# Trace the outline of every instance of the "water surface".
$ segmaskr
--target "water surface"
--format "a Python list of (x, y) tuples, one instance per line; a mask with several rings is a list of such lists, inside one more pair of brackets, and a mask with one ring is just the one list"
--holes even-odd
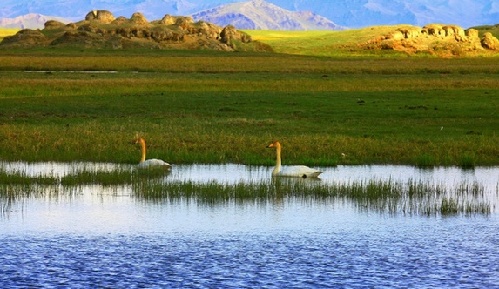
[[(153, 202), (134, 197), (130, 186), (105, 187), (98, 185), (87, 185), (69, 193), (63, 188), (56, 194), (50, 193), (18, 200), (0, 217), (0, 288), (53, 287), (89, 288), (88, 287), (258, 288), (381, 288), (497, 288), (499, 283), (499, 254), (496, 249), (499, 242), (499, 214), (495, 208), (490, 214), (441, 216), (395, 215), (359, 209), (351, 203), (343, 201), (291, 198), (208, 204), (194, 199), (178, 199)], [(499, 177), (499, 168), (477, 168), (473, 170), (462, 170), (458, 168), (438, 168), (427, 170), (402, 166), (340, 166), (325, 169), (320, 182), (329, 183), (376, 179), (387, 179), (405, 182), (410, 179), (455, 186), (466, 182), (477, 183), (484, 187), (491, 200), (496, 200)], [(272, 168), (235, 165), (213, 166), (209, 165), (175, 166), (164, 181), (189, 180), (202, 183), (214, 180), (227, 183), (268, 180)], [(32, 176), (49, 175), (61, 177), (77, 170), (94, 169), (106, 171), (116, 169), (115, 164), (2, 163), (0, 167), (6, 171), (21, 170)], [(52, 188), (40, 187), (36, 189), (52, 192)]]

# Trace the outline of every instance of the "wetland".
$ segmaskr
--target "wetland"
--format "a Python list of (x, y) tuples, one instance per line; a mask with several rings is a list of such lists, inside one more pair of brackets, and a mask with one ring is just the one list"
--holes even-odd
[[(499, 144), (498, 136), (499, 64), (494, 57), (459, 58), (409, 57), (388, 54), (371, 57), (320, 57), (265, 53), (224, 53), (205, 51), (109, 51), (32, 49), (0, 52), (0, 197), (1, 287), (15, 288), (36, 287), (170, 287), (223, 288), (440, 287), (491, 287), (498, 283), (499, 257), (495, 249), (499, 241), (498, 186)], [(264, 146), (276, 138), (283, 144), (283, 165), (304, 164), (324, 171), (319, 180), (271, 178), (275, 155)], [(148, 141), (148, 158), (160, 158), (174, 165), (171, 170), (136, 170), (141, 150), (130, 143), (137, 132)]]
[(280, 288), (287, 287), (384, 286), (400, 288), (408, 285), (438, 287), (488, 287), (499, 282), (496, 275), (499, 256), (494, 248), (498, 240), (499, 171), (497, 167), (477, 167), (468, 170), (455, 167), (418, 168), (410, 166), (384, 165), (320, 167), (324, 172), (320, 179), (271, 178), (272, 167), (234, 164), (217, 165), (189, 164), (173, 166), (171, 171), (137, 171), (135, 165), (81, 162), (75, 163), (44, 163), (4, 162), (0, 165), (3, 176), (14, 176), (0, 186), (2, 259), (1, 285), (5, 288), (67, 286), (79, 288), (96, 286), (151, 287), (263, 287)]

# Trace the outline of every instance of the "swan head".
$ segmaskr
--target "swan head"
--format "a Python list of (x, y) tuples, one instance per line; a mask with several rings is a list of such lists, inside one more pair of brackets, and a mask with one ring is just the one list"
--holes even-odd
[(133, 144), (140, 144), (145, 143), (145, 140), (141, 137), (138, 136), (138, 135), (130, 142)]
[(267, 144), (266, 148), (280, 148), (281, 146), (279, 142), (280, 141), (275, 140), (273, 141), (268, 145)]

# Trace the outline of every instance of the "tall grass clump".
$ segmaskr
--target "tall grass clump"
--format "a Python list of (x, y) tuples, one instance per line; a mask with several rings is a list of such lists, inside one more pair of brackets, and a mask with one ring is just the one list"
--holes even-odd
[(130, 186), (134, 197), (142, 200), (156, 202), (186, 200), (194, 200), (200, 203), (215, 205), (231, 202), (260, 202), (264, 203), (295, 199), (312, 200), (320, 202), (348, 202), (362, 211), (372, 211), (393, 214), (423, 215), (490, 214), (492, 207), (489, 196), (485, 194), (484, 187), (476, 183), (463, 183), (452, 190), (437, 184), (411, 180), (405, 183), (388, 180), (372, 180), (328, 183), (319, 180), (301, 179), (273, 178), (269, 180), (229, 183), (215, 181), (203, 182), (168, 180), (167, 173), (162, 170), (118, 170), (114, 172), (93, 172), (85, 171), (72, 173), (60, 178), (48, 178), (28, 177), (18, 173), (1, 173), (0, 198), (3, 204), (9, 204), (22, 198), (37, 197), (67, 196), (72, 197), (77, 190), (86, 185), (100, 185), (108, 187)]
[(473, 185), (458, 190), (450, 191), (439, 185), (410, 180), (406, 184), (390, 180), (386, 181), (377, 180), (359, 181), (348, 183), (336, 183), (330, 184), (317, 181), (286, 179), (272, 179), (274, 180), (256, 182), (222, 183), (215, 181), (204, 183), (199, 183), (191, 181), (159, 181), (134, 183), (132, 186), (135, 197), (150, 201), (178, 200), (183, 199), (194, 199), (200, 202), (213, 204), (231, 202), (260, 202), (290, 199), (310, 199), (323, 202), (333, 202), (341, 200), (345, 200), (353, 204), (361, 211), (373, 211), (394, 214), (424, 215), (479, 214), (489, 214), (491, 210), (491, 204), (482, 198), (484, 188)]
[(471, 152), (468, 152), (463, 154), (460, 160), (460, 167), (464, 169), (471, 169), (475, 167), (476, 165), (476, 156), (475, 154)]

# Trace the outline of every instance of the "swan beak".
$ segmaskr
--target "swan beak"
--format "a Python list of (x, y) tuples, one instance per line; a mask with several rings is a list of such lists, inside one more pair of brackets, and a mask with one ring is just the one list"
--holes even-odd
[(267, 146), (265, 147), (268, 148), (273, 148), (274, 146), (274, 144), (272, 143)]

